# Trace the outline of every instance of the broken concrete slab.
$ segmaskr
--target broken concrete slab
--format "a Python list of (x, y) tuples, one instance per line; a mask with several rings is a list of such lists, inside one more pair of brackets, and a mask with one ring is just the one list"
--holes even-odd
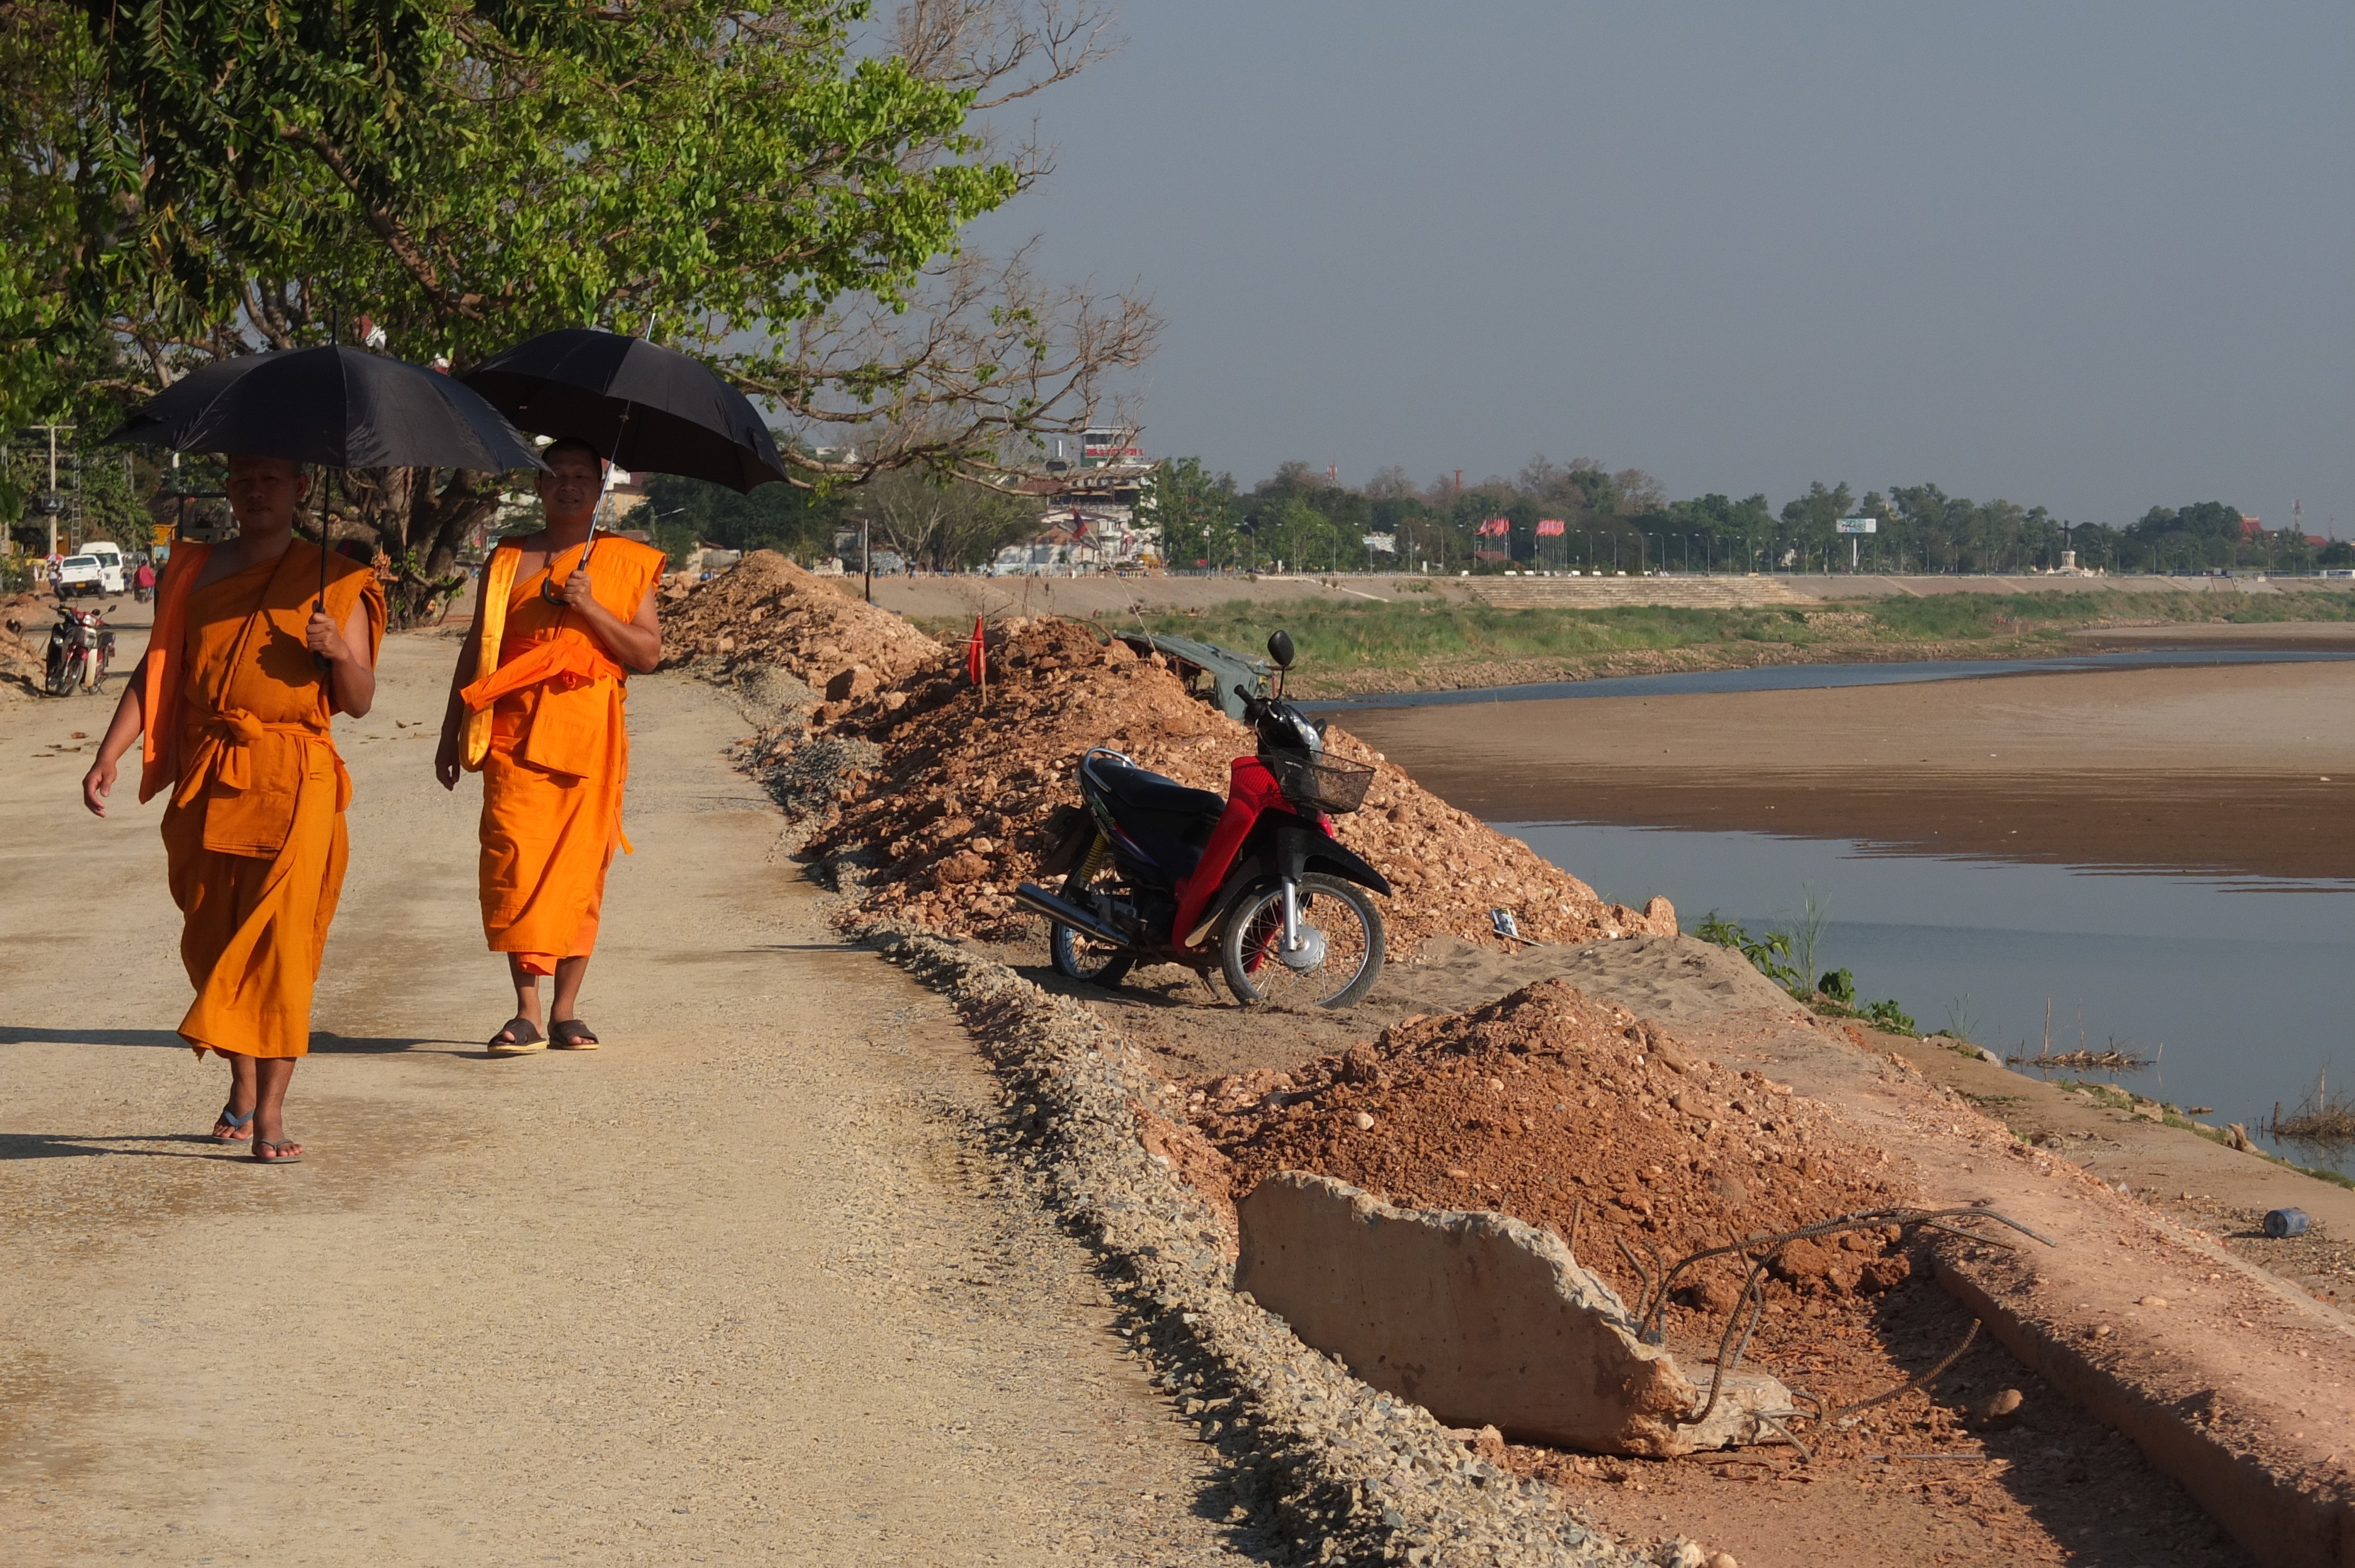
[(1419, 1403), (1447, 1426), (1497, 1426), (1508, 1438), (1617, 1455), (1665, 1457), (1771, 1438), (1761, 1415), (1794, 1413), (1786, 1389), (1769, 1376), (1730, 1374), (1706, 1422), (1687, 1424), (1707, 1399), (1707, 1377), (1698, 1388), (1665, 1350), (1639, 1340), (1632, 1315), (1609, 1287), (1578, 1263), (1560, 1237), (1497, 1213), (1399, 1209), (1338, 1180), (1289, 1171), (1264, 1179), (1239, 1205), (1240, 1245), (1235, 1287), (1286, 1319), (1305, 1345), (1338, 1357), (1365, 1383)]

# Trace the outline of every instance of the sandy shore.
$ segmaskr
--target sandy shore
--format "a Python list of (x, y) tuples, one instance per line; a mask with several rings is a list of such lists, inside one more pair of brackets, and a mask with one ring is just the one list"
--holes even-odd
[(1837, 690), (1544, 701), (1352, 712), (1347, 724), (1457, 805), (1495, 821), (1573, 820), (1853, 838), (1915, 850), (2040, 861), (2317, 877), (2355, 877), (2355, 666), (2333, 663), (2130, 670)]

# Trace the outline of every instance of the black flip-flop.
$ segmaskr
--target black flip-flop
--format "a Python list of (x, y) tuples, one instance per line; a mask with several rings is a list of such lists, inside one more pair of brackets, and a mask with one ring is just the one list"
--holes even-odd
[(599, 1048), (600, 1041), (591, 1029), (581, 1020), (576, 1018), (551, 1022), (551, 1048), (566, 1050), (592, 1050)]
[(516, 1054), (547, 1049), (546, 1042), (538, 1026), (520, 1015), (511, 1019), (487, 1044), (486, 1048), (491, 1054)]
[[(248, 1158), (254, 1162), (269, 1165), (279, 1165), (301, 1162), (304, 1157), (300, 1145), (293, 1139), (264, 1140), (257, 1138), (254, 1141), (254, 1151)], [(293, 1154), (265, 1154), (263, 1150), (296, 1149)]]

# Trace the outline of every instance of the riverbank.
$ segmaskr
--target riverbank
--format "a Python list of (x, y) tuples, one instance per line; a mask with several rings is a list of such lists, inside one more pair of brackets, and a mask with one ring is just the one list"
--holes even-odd
[[(1061, 615), (1113, 628), (1179, 635), (1255, 654), (1277, 625), (1290, 631), (1300, 652), (1292, 691), (1310, 699), (1461, 690), (1772, 665), (2032, 659), (2183, 641), (2198, 647), (2331, 652), (2355, 648), (2355, 594), (2320, 588), (2265, 594), (2102, 588), (2083, 591), (1902, 593), (1841, 600), (1805, 599), (1770, 581), (1778, 603), (1490, 604), (1489, 579), (1330, 587), (1315, 582), (1235, 584), (1202, 579), (1039, 581), (995, 613)], [(879, 598), (939, 637), (959, 637), (1012, 589), (995, 580), (949, 578), (879, 587)], [(932, 601), (953, 592), (974, 601), (949, 613)], [(1540, 580), (1509, 585), (1526, 593), (1572, 585)], [(1215, 599), (1221, 586), (1253, 590)]]
[(1355, 710), (1349, 726), (1457, 806), (1492, 821), (1581, 821), (1860, 841), (1900, 851), (2073, 864), (2307, 878), (2355, 877), (2355, 751), (2340, 715), (2355, 697), (2355, 665), (2259, 663), (2194, 668), (2139, 669), (1894, 686), (1513, 703), (1506, 724), (1492, 705)]

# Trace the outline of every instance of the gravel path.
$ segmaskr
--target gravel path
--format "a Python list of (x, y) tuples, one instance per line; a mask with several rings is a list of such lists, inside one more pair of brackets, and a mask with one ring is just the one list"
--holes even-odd
[(152, 806), (92, 824), (74, 803), (74, 783), (105, 715), (93, 700), (0, 705), (0, 781), (16, 830), (0, 848), (0, 1034), (11, 1089), (0, 1116), (0, 1479), (15, 1562), (489, 1563), (519, 1562), (1197, 1563), (1235, 1559), (1215, 1459), (1146, 1383), (1085, 1256), (1005, 1180), (979, 1135), (990, 1085), (945, 1002), (826, 931), (814, 894), (773, 851), (776, 819), (719, 755), (742, 725), (709, 690), (674, 677), (634, 682), (633, 857), (617, 863), (585, 1010), (608, 1042), (602, 1052), (490, 1060), (478, 1048), (506, 1012), (473, 909), (473, 783), (449, 799), (428, 778), (449, 639), (394, 639), (375, 715), (346, 731), (357, 787), (353, 870), (289, 1119), (311, 1153), (300, 1168), (262, 1171), (201, 1140), (227, 1073), (194, 1064), (169, 1031), (186, 1002)]

